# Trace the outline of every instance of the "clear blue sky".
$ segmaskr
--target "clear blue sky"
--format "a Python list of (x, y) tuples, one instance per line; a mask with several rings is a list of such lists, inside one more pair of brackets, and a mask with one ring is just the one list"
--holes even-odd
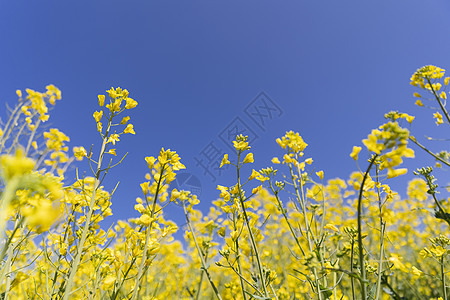
[[(258, 169), (270, 165), (271, 158), (282, 153), (274, 140), (289, 130), (299, 131), (309, 145), (305, 155), (314, 159), (314, 168), (325, 170), (325, 178), (346, 177), (357, 168), (349, 155), (353, 145), (359, 145), (371, 130), (383, 122), (383, 115), (390, 110), (400, 110), (418, 116), (414, 129), (416, 136), (421, 137), (420, 127), (436, 130), (430, 112), (415, 107), (409, 79), (416, 69), (426, 64), (434, 64), (450, 70), (450, 5), (448, 1), (399, 0), (393, 1), (212, 1), (0, 1), (0, 104), (16, 102), (15, 90), (29, 88), (41, 91), (51, 82), (62, 90), (63, 100), (58, 103), (50, 119), (51, 123), (71, 137), (70, 145), (99, 148), (99, 140), (92, 115), (97, 108), (97, 96), (112, 86), (126, 88), (139, 104), (130, 115), (137, 135), (123, 137), (117, 148), (118, 155), (130, 152), (123, 164), (110, 172), (106, 187), (111, 190), (116, 180), (121, 182), (112, 202), (114, 215), (109, 221), (137, 215), (133, 208), (147, 169), (144, 157), (158, 154), (161, 147), (174, 149), (180, 154), (188, 172), (197, 178), (202, 188), (201, 205), (205, 210), (217, 196), (216, 184), (233, 184), (234, 172), (225, 172), (215, 181), (196, 164), (211, 142), (218, 150), (231, 152), (221, 140), (234, 125), (245, 126), (257, 137), (252, 146), (256, 162), (253, 167)], [(250, 117), (256, 106), (267, 115), (260, 98), (254, 99), (264, 91), (271, 101), (273, 116), (254, 120)], [(166, 212), (168, 218), (179, 220), (182, 210), (172, 206)], [(431, 160), (422, 158), (413, 167), (430, 164)], [(88, 171), (85, 161), (79, 167)], [(418, 158), (425, 157), (417, 150)], [(410, 171), (404, 180), (413, 176)]]

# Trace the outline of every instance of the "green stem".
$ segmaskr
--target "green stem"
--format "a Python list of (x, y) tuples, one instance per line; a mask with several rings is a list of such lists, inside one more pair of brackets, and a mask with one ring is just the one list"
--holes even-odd
[(364, 261), (364, 255), (362, 239), (362, 200), (365, 182), (369, 174), (369, 172), (373, 165), (378, 155), (375, 155), (372, 159), (364, 175), (361, 185), (359, 193), (358, 202), (357, 218), (358, 224), (358, 239), (359, 261), (361, 276), (360, 274), (361, 293), (362, 299), (365, 300), (367, 299), (367, 292), (366, 281), (367, 283)]
[[(238, 239), (237, 238), (235, 242), (236, 252), (236, 260), (237, 262), (240, 281), (241, 288), (244, 300), (247, 300), (247, 293), (246, 293), (244, 281), (242, 275), (242, 268), (240, 260), (239, 245)], [(233, 220), (234, 230), (237, 231), (236, 217), (234, 212), (233, 214)]]
[(417, 141), (414, 137), (409, 137), (409, 141), (410, 140), (425, 151), (432, 156), (437, 160), (438, 160), (448, 166), (450, 166), (450, 163), (444, 160), (429, 150), (424, 146)]
[(441, 265), (441, 278), (442, 284), (443, 298), (446, 299), (447, 299), (447, 295), (446, 286), (445, 278), (444, 261), (444, 254), (443, 256), (442, 254), (440, 263)]
[(115, 114), (112, 114), (109, 119), (108, 124), (103, 141), (99, 156), (95, 177), (95, 181), (92, 194), (88, 213), (86, 217), (85, 224), (83, 230), (82, 235), (77, 247), (76, 255), (72, 263), (69, 271), (69, 275), (64, 293), (63, 300), (68, 300), (73, 286), (73, 282), (80, 263), (83, 250), (87, 237), (95, 204), (96, 193), (100, 183), (101, 166), (108, 138), (110, 127), (111, 129), (111, 122)]
[(151, 223), (147, 229), (146, 238), (142, 255), (142, 258), (139, 266), (138, 273), (136, 278), (132, 298), (130, 299), (134, 300), (137, 298), (139, 291), (142, 276), (144, 271), (145, 263), (147, 259), (147, 255), (148, 243), (154, 221), (154, 217), (156, 206), (157, 201), (161, 187), (161, 185), (166, 164), (162, 164), (160, 174), (158, 181), (156, 190), (153, 201), (151, 212)]
[[(199, 256), (201, 261), (202, 269), (208, 280), (217, 298), (217, 299), (222, 300), (222, 299), (218, 291), (218, 290), (213, 282), (207, 267), (206, 262), (197, 241), (195, 233), (190, 222), (187, 210), (185, 204), (184, 200), (183, 203), (183, 207), (187, 223), (190, 231), (193, 237), (194, 242)], [(197, 300), (200, 293), (200, 290), (197, 296)]]
[(450, 125), (450, 116), (442, 102), (441, 103), (440, 97), (434, 89), (431, 82), (429, 78), (427, 78), (427, 80), (429, 84), (433, 94), (435, 97), (440, 106), (441, 109), (445, 116), (446, 116), (447, 120), (449, 123)]
[(246, 224), (250, 239), (253, 250), (254, 250), (258, 268), (260, 279), (261, 277), (261, 284), (264, 292), (264, 296), (268, 297), (268, 294), (265, 282), (265, 279), (263, 275), (263, 270), (259, 254), (257, 247), (249, 221), (249, 220), (245, 207), (244, 199), (243, 198), (240, 180), (240, 176), (239, 169), (240, 171), (239, 163), (240, 153), (238, 153), (237, 175), (239, 199), (241, 204), (245, 222)]

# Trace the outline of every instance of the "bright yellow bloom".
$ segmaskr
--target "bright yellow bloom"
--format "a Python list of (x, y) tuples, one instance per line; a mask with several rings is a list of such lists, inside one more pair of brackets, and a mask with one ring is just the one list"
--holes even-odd
[(97, 112), (99, 111), (95, 111), (93, 115), (94, 118), (97, 123), (100, 122), (101, 119), (103, 115), (103, 111)]
[(316, 172), (316, 174), (322, 181), (323, 179), (324, 173), (321, 169), (321, 171)]
[(324, 229), (328, 229), (332, 230), (336, 232), (340, 231), (339, 230), (333, 223), (329, 223), (325, 225), (324, 228)]
[(422, 100), (417, 99), (415, 103), (415, 105), (422, 107), (424, 106), (422, 102), (420, 101)]
[(358, 159), (358, 155), (362, 148), (357, 146), (353, 146), (353, 149), (351, 155), (350, 153), (350, 157), (354, 159), (356, 162)]
[(132, 124), (128, 124), (123, 133), (130, 133), (134, 135), (135, 133), (134, 128), (133, 130), (133, 126)]
[(137, 101), (133, 100), (135, 99), (130, 98), (126, 98), (126, 102), (125, 109), (130, 109), (136, 107), (138, 105)]
[(411, 80), (410, 84), (414, 86), (419, 86), (423, 88), (425, 87), (426, 81), (433, 79), (439, 79), (443, 77), (445, 73), (445, 70), (435, 66), (431, 65), (427, 65), (419, 69), (415, 72), (411, 78)]
[(437, 112), (433, 114), (433, 118), (437, 119), (436, 120), (435, 124), (436, 123), (438, 125), (445, 123), (443, 122), (443, 118), (441, 114), (438, 112)]
[(439, 257), (443, 256), (446, 252), (447, 250), (442, 247), (442, 246), (438, 246), (429, 250), (436, 255), (438, 257)]
[(73, 149), (74, 155), (76, 159), (82, 161), (80, 160), (84, 159), (82, 158), (87, 156), (87, 153), (84, 147), (74, 147)]
[(156, 158), (155, 158), (152, 156), (148, 157), (145, 157), (145, 162), (146, 160), (149, 169), (153, 169), (154, 165), (155, 161), (156, 163)]
[(391, 167), (388, 171), (387, 178), (393, 178), (398, 176), (403, 175), (407, 173), (407, 169), (405, 168), (395, 169), (391, 169)]
[(128, 116), (125, 117), (124, 116), (120, 123), (121, 124), (125, 124), (129, 121), (130, 117)]
[(280, 164), (280, 162), (278, 158), (279, 157), (273, 157), (271, 161), (273, 164)]
[(414, 266), (412, 266), (411, 270), (411, 274), (413, 274), (415, 276), (420, 277), (423, 273), (423, 272), (419, 270), (419, 269)]
[(252, 173), (249, 178), (249, 180), (252, 180), (258, 176), (261, 176), (261, 174), (255, 170), (253, 168)]
[(98, 95), (98, 103), (100, 107), (103, 107), (104, 105), (105, 99), (105, 95)]
[(107, 143), (108, 143), (112, 142), (113, 144), (114, 146), (116, 142), (121, 140), (119, 140), (119, 135), (117, 134), (111, 134), (111, 135), (108, 140)]
[(261, 186), (263, 185), (260, 185), (252, 189), (252, 194), (255, 194), (261, 191), (263, 187)]
[(25, 174), (30, 173), (33, 169), (35, 165), (35, 161), (32, 159), (24, 156), (23, 150), (19, 148), (14, 156), (10, 155), (4, 155), (0, 156), (0, 170), (2, 174), (4, 179), (8, 180), (16, 176), (21, 176)]
[(291, 150), (295, 152), (300, 152), (304, 150), (308, 145), (303, 140), (299, 133), (295, 133), (292, 131), (290, 131), (285, 133), (287, 134), (280, 139), (279, 137), (276, 141), (283, 149), (287, 149)]
[(228, 154), (224, 154), (224, 156), (219, 167), (220, 168), (222, 168), (223, 165), (230, 164), (230, 161), (228, 159)]
[(244, 159), (243, 162), (243, 164), (248, 163), (253, 163), (254, 161), (253, 155), (252, 153), (248, 153)]

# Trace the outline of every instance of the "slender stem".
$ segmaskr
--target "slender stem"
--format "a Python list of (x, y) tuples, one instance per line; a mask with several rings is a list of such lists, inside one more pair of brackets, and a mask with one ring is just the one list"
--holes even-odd
[[(383, 222), (382, 213), (382, 205), (380, 192), (380, 188), (377, 187), (377, 192), (379, 209), (380, 219), (380, 253), (377, 273), (377, 280), (376, 289), (375, 300), (379, 299), (381, 290), (381, 286), (382, 268), (384, 253), (384, 241), (385, 223)], [(376, 166), (376, 170), (377, 182), (379, 182), (379, 175), (378, 170), (379, 172), (377, 165)]]
[(271, 189), (275, 196), (280, 210), (296, 242), (296, 243), (300, 250), (303, 256), (305, 253), (294, 230), (288, 219), (286, 212), (280, 199), (279, 200), (278, 192), (275, 191), (273, 187), (271, 182), (269, 182)]
[(156, 190), (153, 201), (151, 212), (151, 223), (147, 229), (146, 238), (142, 255), (142, 258), (139, 267), (137, 276), (135, 282), (134, 290), (133, 291), (132, 300), (137, 299), (139, 292), (140, 284), (141, 280), (144, 270), (145, 263), (147, 259), (147, 255), (148, 243), (153, 225), (154, 221), (154, 216), (156, 208), (156, 205), (161, 187), (161, 185), (166, 164), (162, 164), (160, 174), (158, 181)]
[[(201, 261), (202, 269), (208, 280), (216, 296), (219, 300), (223, 300), (222, 299), (218, 291), (218, 290), (213, 282), (210, 274), (206, 265), (206, 262), (201, 250), (198, 244), (195, 233), (190, 222), (187, 209), (186, 208), (184, 200), (183, 202), (183, 206), (184, 212), (188, 226), (193, 238), (197, 251)], [(197, 295), (197, 300), (198, 298), (199, 292)]]
[[(311, 226), (308, 220), (306, 209), (306, 199), (304, 194), (303, 185), (303, 180), (301, 172), (297, 163), (297, 167), (298, 179), (301, 187), (298, 187), (292, 168), (291, 164), (289, 164), (289, 167), (297, 198), (301, 205), (304, 220), (305, 224), (305, 227), (307, 238), (310, 253), (313, 252), (313, 246), (315, 238), (311, 229)], [(317, 268), (314, 266), (313, 271), (315, 279), (314, 280), (317, 288), (318, 300), (322, 300), (322, 294), (320, 286), (318, 277)], [(296, 154), (296, 159), (298, 159), (298, 154)]]
[[(242, 268), (240, 260), (239, 245), (238, 239), (237, 238), (235, 242), (236, 252), (236, 260), (237, 262), (240, 281), (241, 288), (244, 300), (247, 300), (247, 295), (246, 293), (244, 281), (242, 275)], [(234, 212), (233, 214), (233, 222), (234, 230), (237, 230), (236, 217)]]
[(442, 255), (440, 260), (441, 270), (441, 278), (442, 284), (443, 298), (446, 299), (447, 299), (447, 295), (446, 286), (445, 278), (444, 261), (444, 255)]
[[(350, 272), (353, 273), (353, 269), (354, 253), (354, 241), (352, 237), (351, 246), (350, 264)], [(355, 300), (356, 300), (355, 295), (355, 289), (354, 278), (355, 277), (351, 276), (351, 283), (352, 299)]]
[(445, 116), (446, 116), (447, 120), (449, 123), (450, 125), (450, 116), (442, 102), (441, 103), (440, 97), (435, 90), (429, 78), (427, 78), (427, 80), (429, 84), (433, 94), (435, 97), (440, 106), (441, 109)]
[(369, 172), (373, 165), (378, 155), (375, 155), (372, 159), (364, 175), (359, 192), (358, 203), (357, 219), (358, 223), (358, 239), (359, 261), (361, 276), (360, 275), (361, 293), (362, 299), (365, 300), (367, 299), (366, 275), (364, 261), (364, 255), (362, 239), (362, 200), (365, 182), (369, 174)]
[(450, 163), (444, 160), (429, 150), (424, 146), (417, 141), (414, 137), (409, 137), (409, 141), (410, 140), (425, 151), (432, 156), (437, 160), (438, 160), (448, 166), (450, 166)]
[(94, 210), (96, 194), (100, 181), (99, 181), (101, 170), (101, 166), (108, 138), (110, 127), (111, 129), (111, 122), (115, 114), (112, 114), (109, 119), (108, 124), (103, 140), (102, 146), (100, 151), (95, 180), (88, 213), (86, 217), (85, 224), (83, 230), (82, 235), (77, 247), (76, 255), (71, 265), (69, 272), (69, 276), (65, 290), (63, 300), (68, 300), (70, 296), (73, 283), (78, 267), (80, 263), (83, 250), (85, 244), (91, 221), (92, 215)]
[(245, 207), (244, 199), (243, 198), (240, 180), (240, 174), (239, 172), (240, 168), (239, 163), (240, 153), (238, 153), (237, 177), (238, 185), (238, 189), (240, 204), (241, 204), (245, 222), (247, 226), (248, 231), (252, 247), (255, 253), (260, 279), (261, 277), (261, 283), (264, 293), (265, 296), (268, 297), (268, 294), (263, 273), (263, 270), (258, 250), (251, 228), (248, 216)]

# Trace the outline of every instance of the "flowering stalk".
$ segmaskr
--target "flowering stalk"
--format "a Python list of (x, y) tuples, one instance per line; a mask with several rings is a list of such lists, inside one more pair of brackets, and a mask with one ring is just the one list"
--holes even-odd
[[(222, 300), (217, 288), (212, 280), (211, 276), (206, 265), (206, 262), (201, 250), (199, 246), (193, 229), (191, 223), (189, 219), (188, 212), (186, 208), (185, 201), (183, 201), (183, 207), (185, 215), (186, 220), (190, 231), (193, 237), (194, 242), (199, 256), (204, 274), (206, 274), (208, 280), (216, 296), (219, 300)], [(197, 300), (200, 293), (200, 287), (197, 296)]]
[(366, 283), (367, 283), (365, 267), (364, 261), (364, 257), (362, 237), (362, 200), (365, 182), (374, 163), (378, 155), (375, 155), (372, 159), (364, 175), (361, 185), (359, 193), (358, 202), (357, 216), (358, 230), (358, 242), (360, 273), (361, 295), (363, 300), (367, 299), (367, 288)]
[(153, 201), (151, 213), (151, 220), (150, 224), (147, 229), (144, 247), (141, 260), (135, 282), (135, 285), (133, 291), (132, 300), (137, 299), (138, 294), (142, 277), (144, 271), (145, 263), (147, 259), (147, 253), (148, 243), (153, 225), (154, 221), (154, 215), (157, 201), (161, 187), (161, 183), (162, 181), (165, 168), (165, 164), (161, 166), (160, 174), (158, 181)]
[(96, 198), (96, 192), (100, 184), (100, 180), (102, 161), (105, 153), (106, 145), (108, 141), (110, 128), (111, 128), (111, 123), (115, 113), (112, 113), (108, 121), (108, 125), (104, 136), (102, 146), (100, 151), (99, 158), (97, 165), (97, 169), (95, 175), (95, 180), (92, 194), (89, 206), (88, 214), (87, 214), (84, 227), (82, 233), (81, 238), (77, 246), (76, 255), (72, 263), (69, 271), (69, 275), (66, 286), (64, 294), (63, 300), (68, 300), (72, 289), (74, 279), (80, 263), (83, 250), (85, 244), (91, 221), (92, 216), (94, 209)]
[(243, 198), (241, 185), (240, 178), (240, 174), (239, 170), (242, 165), (240, 167), (240, 157), (241, 151), (238, 152), (237, 171), (237, 179), (239, 198), (243, 213), (245, 222), (246, 223), (252, 247), (255, 253), (259, 274), (259, 275), (261, 279), (261, 284), (264, 292), (264, 296), (268, 297), (268, 294), (266, 286), (265, 279), (263, 275), (263, 270), (258, 250), (253, 234), (245, 207), (244, 199)]

